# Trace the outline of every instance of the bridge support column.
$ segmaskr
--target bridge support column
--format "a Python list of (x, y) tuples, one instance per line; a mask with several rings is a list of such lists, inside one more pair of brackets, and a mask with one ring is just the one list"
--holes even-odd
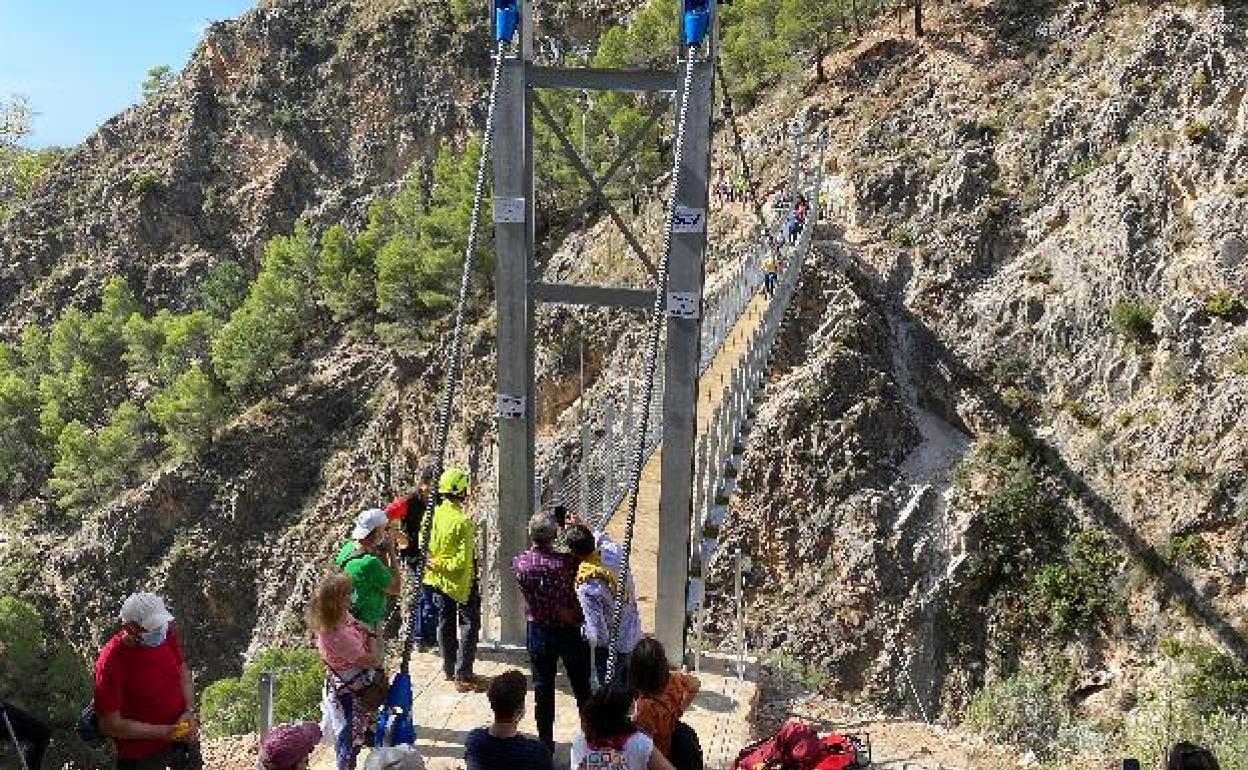
[(663, 433), (655, 622), (655, 631), (672, 661), (683, 661), (686, 648), (687, 604), (695, 443), (696, 439), (701, 312), (703, 304), (704, 262), (709, 181), (711, 122), (714, 67), (709, 58), (696, 63), (690, 87), (684, 151), (679, 179), (676, 221), (669, 266), (667, 336), (663, 401)]
[(520, 52), (505, 61), (499, 86), (495, 133), (493, 201), (496, 250), (498, 440), (497, 529), (498, 533), (497, 578), (499, 594), (500, 642), (507, 644), (525, 644), (525, 618), (519, 588), (510, 573), (511, 557), (527, 548), (527, 523), (534, 510), (534, 438), (535, 434), (533, 304), (531, 293), (534, 231), (530, 93), (528, 75), (532, 52), (531, 4), (526, 1), (521, 13)]

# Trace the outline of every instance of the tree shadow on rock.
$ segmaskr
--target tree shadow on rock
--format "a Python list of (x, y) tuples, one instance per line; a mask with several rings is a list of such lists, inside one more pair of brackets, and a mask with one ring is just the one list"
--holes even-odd
[(1039, 435), (1028, 422), (1007, 404), (989, 379), (966, 363), (927, 325), (925, 320), (892, 300), (876, 281), (873, 268), (840, 249), (840, 260), (850, 281), (867, 290), (861, 292), (863, 297), (889, 304), (889, 310), (911, 324), (917, 344), (930, 351), (933, 359), (947, 374), (953, 384), (977, 396), (995, 420), (1017, 438), (1025, 442), (1034, 454), (1085, 507), (1094, 522), (1104, 530), (1114, 535), (1127, 550), (1131, 558), (1156, 580), (1166, 597), (1178, 601), (1191, 617), (1205, 626), (1227, 650), (1243, 662), (1248, 662), (1248, 639), (1227, 617), (1183, 575), (1171, 567), (1166, 560), (1086, 479), (1067, 462), (1057, 447)]

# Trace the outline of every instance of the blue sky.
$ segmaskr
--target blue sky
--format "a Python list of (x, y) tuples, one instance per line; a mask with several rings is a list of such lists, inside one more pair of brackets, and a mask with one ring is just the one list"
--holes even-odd
[(178, 71), (185, 64), (209, 21), (237, 17), (256, 4), (254, 0), (0, 0), (0, 96), (26, 94), (37, 113), (33, 135), (24, 143), (31, 147), (78, 144), (100, 124), (140, 99), (141, 83), (149, 67), (166, 63)]

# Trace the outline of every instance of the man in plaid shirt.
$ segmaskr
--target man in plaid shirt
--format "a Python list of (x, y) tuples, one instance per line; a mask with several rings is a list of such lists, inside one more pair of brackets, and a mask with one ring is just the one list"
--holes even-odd
[(543, 512), (534, 515), (530, 520), (528, 529), (532, 547), (513, 558), (513, 570), (526, 603), (527, 645), (534, 683), (535, 715), (539, 738), (554, 750), (553, 729), (555, 713), (555, 684), (558, 662), (562, 661), (579, 708), (587, 701), (591, 693), (590, 676), (591, 660), (589, 646), (580, 633), (581, 615), (573, 585), (579, 560), (554, 550), (553, 545), (560, 529), (553, 515)]

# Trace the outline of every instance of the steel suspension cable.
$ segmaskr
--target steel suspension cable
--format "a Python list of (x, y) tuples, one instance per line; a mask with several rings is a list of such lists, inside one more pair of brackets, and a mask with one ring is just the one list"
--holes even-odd
[(493, 137), (494, 120), (505, 51), (507, 43), (501, 40), (497, 44), (485, 125), (483, 133), (468, 234), (455, 311), (451, 346), (446, 376), (443, 387), (436, 435), (433, 488), (427, 496), (419, 538), (417, 564), (413, 571), (415, 583), (411, 588), (410, 615), (400, 670), (407, 674), (415, 644), (418, 604), (428, 559), (428, 547), (436, 496), (436, 486), (444, 468), (453, 406), (462, 370), (462, 353), (466, 311), (472, 284), (475, 251), (486, 184), (486, 177)]
[(625, 604), (629, 599), (630, 558), (637, 515), (640, 481), (646, 455), (646, 435), (648, 431), (651, 402), (653, 398), (659, 343), (664, 323), (669, 264), (672, 245), (676, 204), (678, 198), (680, 174), (683, 159), (684, 141), (692, 79), (696, 58), (697, 45), (686, 48), (686, 66), (677, 121), (673, 162), (672, 185), (666, 213), (663, 253), (656, 270), (658, 278), (654, 304), (650, 324), (645, 363), (645, 373), (635, 452), (631, 470), (628, 512), (624, 529), (620, 570), (615, 588), (614, 606), (608, 637), (608, 658), (605, 686), (610, 686), (616, 674), (616, 647), (619, 638)]

